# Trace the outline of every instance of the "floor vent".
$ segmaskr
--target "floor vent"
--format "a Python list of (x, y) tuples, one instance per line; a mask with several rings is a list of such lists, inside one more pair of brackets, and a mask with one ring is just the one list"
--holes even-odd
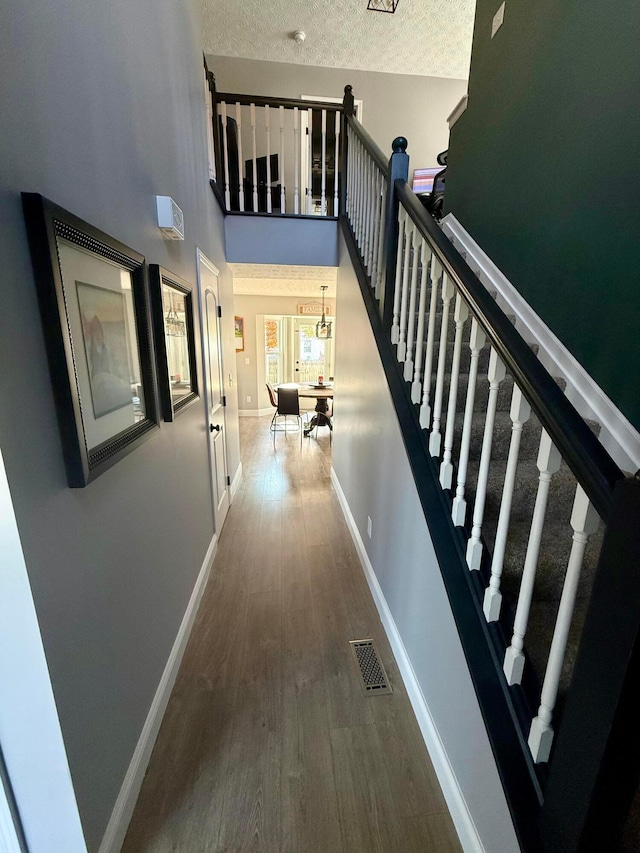
[(378, 654), (373, 640), (368, 639), (350, 641), (361, 675), (363, 689), (367, 695), (379, 695), (392, 693), (388, 678)]

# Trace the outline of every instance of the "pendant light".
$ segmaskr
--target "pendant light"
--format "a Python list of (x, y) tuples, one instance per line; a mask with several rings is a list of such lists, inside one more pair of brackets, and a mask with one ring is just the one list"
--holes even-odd
[(332, 321), (326, 321), (325, 312), (325, 292), (329, 286), (325, 286), (321, 286), (322, 294), (322, 318), (316, 325), (316, 337), (320, 339), (328, 339), (332, 338)]

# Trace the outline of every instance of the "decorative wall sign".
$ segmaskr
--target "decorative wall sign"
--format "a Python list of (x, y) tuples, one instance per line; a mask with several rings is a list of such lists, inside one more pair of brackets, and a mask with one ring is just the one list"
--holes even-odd
[[(323, 308), (321, 301), (306, 303), (297, 305), (298, 315), (302, 315), (321, 316)], [(328, 303), (325, 307), (325, 315), (332, 316), (332, 310)]]
[(234, 317), (235, 339), (235, 351), (237, 352), (244, 351), (244, 318), (237, 316)]
[(193, 312), (192, 288), (189, 283), (156, 265), (149, 265), (152, 312), (156, 347), (161, 409), (164, 421), (171, 421), (199, 397)]
[(70, 487), (83, 487), (134, 449), (158, 427), (158, 420), (148, 303), (143, 256), (37, 194), (23, 193), (22, 199), (53, 387), (68, 481)]

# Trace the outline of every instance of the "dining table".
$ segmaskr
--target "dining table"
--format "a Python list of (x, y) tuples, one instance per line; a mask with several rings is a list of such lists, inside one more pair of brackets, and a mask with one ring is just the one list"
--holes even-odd
[(315, 413), (307, 425), (304, 429), (304, 434), (306, 438), (317, 426), (328, 426), (331, 431), (333, 430), (333, 425), (331, 417), (328, 413), (329, 409), (328, 400), (333, 399), (334, 394), (333, 383), (311, 384), (313, 383), (281, 383), (278, 387), (298, 388), (298, 397), (316, 399)]

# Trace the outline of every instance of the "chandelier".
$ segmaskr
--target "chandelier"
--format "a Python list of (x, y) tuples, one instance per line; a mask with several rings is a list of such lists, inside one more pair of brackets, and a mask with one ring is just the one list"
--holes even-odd
[(328, 339), (332, 338), (332, 321), (326, 321), (325, 312), (325, 292), (329, 286), (323, 285), (325, 286), (321, 286), (322, 294), (322, 318), (316, 325), (316, 337), (320, 339)]
[(399, 0), (369, 0), (367, 7), (367, 10), (391, 13), (395, 12), (398, 6)]
[(165, 317), (165, 324), (166, 334), (169, 336), (181, 337), (185, 336), (185, 323), (180, 318), (174, 307), (173, 300), (173, 296), (170, 292), (170, 307)]

